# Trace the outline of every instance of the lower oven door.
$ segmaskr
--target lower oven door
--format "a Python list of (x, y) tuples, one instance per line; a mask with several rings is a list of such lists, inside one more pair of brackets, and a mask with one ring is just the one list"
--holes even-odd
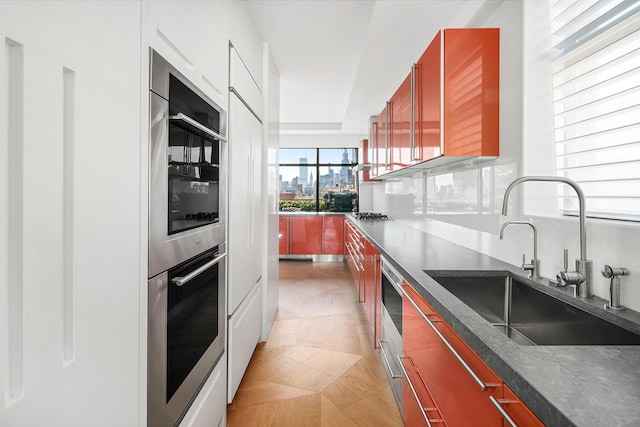
[(226, 323), (225, 302), (225, 289), (226, 273), (224, 244), (219, 246), (149, 280), (148, 341), (148, 427), (174, 426), (181, 420), (207, 378), (224, 352)]

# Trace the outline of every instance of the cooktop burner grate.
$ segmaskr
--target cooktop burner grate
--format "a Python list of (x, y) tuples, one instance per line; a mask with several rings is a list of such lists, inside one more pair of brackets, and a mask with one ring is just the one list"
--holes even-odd
[(367, 220), (387, 220), (389, 219), (387, 215), (381, 213), (369, 212), (356, 212), (355, 215), (356, 219)]

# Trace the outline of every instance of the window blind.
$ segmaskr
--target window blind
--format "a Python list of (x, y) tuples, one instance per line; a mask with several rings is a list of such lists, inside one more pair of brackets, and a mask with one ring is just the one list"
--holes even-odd
[[(555, 141), (557, 174), (578, 182), (586, 195), (587, 216), (640, 221), (640, 12), (640, 0), (550, 0)], [(578, 198), (569, 186), (559, 186), (559, 209), (566, 214), (575, 214), (578, 210)]]

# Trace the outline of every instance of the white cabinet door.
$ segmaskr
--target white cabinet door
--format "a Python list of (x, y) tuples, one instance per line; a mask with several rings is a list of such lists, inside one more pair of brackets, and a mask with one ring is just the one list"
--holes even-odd
[(0, 426), (58, 425), (71, 427), (91, 425), (136, 426), (140, 420), (141, 370), (141, 260), (147, 243), (141, 244), (141, 172), (142, 156), (141, 136), (146, 131), (141, 118), (148, 89), (142, 89), (141, 32), (141, 2), (102, 2), (0, 1), (0, 198), (0, 356)]
[(179, 424), (180, 427), (208, 427), (224, 425), (223, 421), (226, 416), (226, 382), (227, 374), (226, 353), (221, 358), (205, 383), (189, 409), (183, 420)]
[(228, 365), (229, 376), (228, 381), (228, 403), (231, 403), (249, 363), (260, 337), (262, 328), (261, 324), (262, 318), (262, 284), (260, 280), (251, 291), (249, 295), (230, 319), (229, 322), (229, 343), (228, 348), (229, 352)]

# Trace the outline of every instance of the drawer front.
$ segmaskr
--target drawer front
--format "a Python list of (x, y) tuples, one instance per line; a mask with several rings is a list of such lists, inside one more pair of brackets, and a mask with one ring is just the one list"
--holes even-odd
[(486, 426), (502, 426), (502, 418), (489, 399), (492, 395), (496, 399), (502, 399), (502, 381), (474, 352), (409, 285), (405, 284), (403, 288), (405, 295), (403, 302), (403, 319), (404, 355), (411, 358), (438, 410), (449, 426), (481, 425)]

